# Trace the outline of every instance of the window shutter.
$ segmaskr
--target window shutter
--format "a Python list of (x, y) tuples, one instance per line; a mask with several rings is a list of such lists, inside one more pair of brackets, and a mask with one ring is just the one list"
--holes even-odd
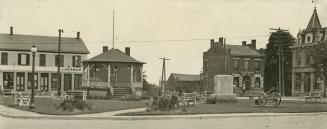
[(75, 67), (76, 66), (76, 62), (75, 59), (76, 61), (76, 56), (72, 56), (72, 66)]
[(29, 65), (30, 63), (30, 59), (29, 61), (30, 57), (29, 59), (30, 55), (28, 54), (26, 54), (26, 65)]
[(21, 54), (18, 54), (18, 65), (21, 65)]

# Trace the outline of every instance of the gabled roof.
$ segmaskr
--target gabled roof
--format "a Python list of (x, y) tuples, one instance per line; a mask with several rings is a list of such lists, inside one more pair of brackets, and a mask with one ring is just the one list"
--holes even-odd
[(321, 29), (322, 27), (320, 23), (320, 21), (317, 13), (316, 8), (315, 8), (311, 18), (306, 29)]
[(229, 49), (229, 48), (231, 49), (231, 53), (232, 55), (241, 56), (264, 56), (262, 55), (256, 50), (253, 50), (255, 49), (248, 47), (250, 46), (236, 45), (226, 45), (226, 48)]
[(172, 76), (175, 80), (180, 81), (200, 81), (200, 75), (196, 75), (186, 74), (173, 73), (172, 72), (170, 76)]
[(143, 62), (139, 61), (135, 59), (130, 56), (127, 55), (121, 51), (117, 49), (111, 49), (109, 50), (104, 52), (84, 62), (111, 62), (128, 63), (133, 63), (146, 64)]
[[(6, 34), (0, 34), (0, 50), (17, 51), (30, 51), (30, 48), (34, 45), (37, 47), (39, 52), (58, 52), (58, 37), (45, 36), (27, 35), (22, 35), (12, 34), (14, 35)], [(69, 38), (63, 37), (61, 41), (61, 52), (66, 53), (88, 54), (89, 52), (82, 39), (78, 38)]]

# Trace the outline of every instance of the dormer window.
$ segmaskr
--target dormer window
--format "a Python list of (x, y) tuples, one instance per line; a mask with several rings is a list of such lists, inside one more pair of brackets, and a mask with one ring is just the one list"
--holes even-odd
[(311, 41), (311, 37), (309, 35), (307, 38), (307, 42), (310, 42)]

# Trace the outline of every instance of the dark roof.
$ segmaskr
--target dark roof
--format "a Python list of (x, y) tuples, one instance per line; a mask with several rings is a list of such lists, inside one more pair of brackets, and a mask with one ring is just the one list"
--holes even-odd
[(130, 63), (137, 63), (144, 64), (144, 62), (139, 61), (135, 59), (130, 56), (127, 55), (121, 51), (117, 49), (111, 49), (98, 55), (84, 62), (113, 62)]
[[(58, 37), (45, 36), (27, 35), (22, 35), (12, 34), (14, 35), (6, 34), (0, 34), (0, 50), (17, 51), (30, 51), (30, 49), (34, 44), (38, 49), (38, 51), (43, 52), (58, 52)], [(61, 52), (66, 53), (71, 53), (88, 54), (89, 52), (82, 39), (78, 38), (69, 38), (63, 37), (61, 41), (62, 45), (61, 50)]]
[(256, 50), (253, 50), (255, 49), (248, 47), (250, 46), (236, 45), (226, 45), (226, 48), (229, 49), (229, 48), (231, 49), (231, 53), (232, 55), (241, 56), (264, 56), (262, 55)]
[(308, 24), (307, 29), (315, 29), (313, 28), (317, 29), (321, 29), (322, 28), (320, 22), (316, 9), (314, 9), (314, 11), (310, 20)]
[(171, 73), (170, 77), (171, 75), (175, 80), (180, 81), (200, 81), (200, 75), (197, 75), (185, 74)]

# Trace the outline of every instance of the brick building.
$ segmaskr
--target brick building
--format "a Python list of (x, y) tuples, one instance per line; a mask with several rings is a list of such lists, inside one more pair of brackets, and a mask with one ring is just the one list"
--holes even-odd
[(264, 72), (263, 58), (264, 56), (259, 53), (256, 49), (256, 40), (251, 40), (251, 44), (247, 44), (246, 41), (242, 41), (242, 45), (227, 45), (224, 38), (219, 38), (219, 42), (216, 42), (212, 39), (210, 43), (210, 47), (209, 50), (203, 53), (203, 73), (201, 74), (203, 79), (203, 83), (204, 87), (207, 92), (212, 92), (214, 89), (214, 75), (233, 75), (234, 79), (234, 84), (238, 87), (245, 86), (247, 90), (251, 90), (254, 88), (263, 88), (263, 70)]
[(324, 81), (315, 74), (315, 69), (311, 66), (314, 62), (313, 58), (310, 55), (310, 54), (309, 50), (318, 44), (323, 42), (327, 42), (327, 27), (323, 28), (322, 28), (316, 9), (314, 9), (314, 11), (309, 22), (305, 30), (300, 30), (297, 36), (297, 43), (290, 47), (292, 50), (293, 61), (292, 66), (292, 94), (293, 96), (299, 94), (308, 92), (313, 91), (324, 91), (326, 94)]
[[(32, 54), (30, 49), (34, 44), (38, 50), (35, 57), (35, 83), (36, 94), (41, 93), (51, 95), (55, 95), (59, 87), (59, 83), (61, 83), (61, 92), (66, 91), (80, 90), (82, 87), (82, 78), (83, 70), (81, 62), (86, 59), (89, 52), (80, 36), (79, 31), (76, 38), (62, 38), (61, 60), (56, 60), (58, 49), (58, 37), (30, 35), (21, 35), (13, 33), (13, 29), (11, 26), (9, 34), (0, 34), (0, 52), (1, 56), (0, 73), (0, 91), (25, 92), (30, 92), (32, 87), (31, 84), (32, 80)], [(60, 65), (61, 73), (61, 82), (58, 81), (57, 70), (57, 65)]]

